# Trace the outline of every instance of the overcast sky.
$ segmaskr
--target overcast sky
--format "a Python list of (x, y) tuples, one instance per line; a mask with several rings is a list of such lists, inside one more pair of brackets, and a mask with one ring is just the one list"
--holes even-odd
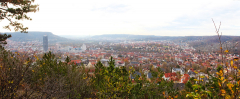
[[(90, 35), (113, 34), (129, 34), (150, 35), (173, 36), (183, 36), (206, 35), (215, 35), (215, 30), (212, 22), (212, 17), (218, 26), (221, 20), (222, 26), (220, 30), (224, 35), (236, 35), (240, 36), (240, 0), (171, 0), (104, 0), (35, 0), (35, 3), (39, 4), (39, 11), (35, 13), (28, 15), (34, 19), (31, 21), (23, 21), (24, 25), (29, 27), (29, 31), (44, 31), (51, 32), (57, 35)], [(5, 33), (7, 30), (0, 29)], [(6, 20), (0, 23), (6, 23)]]

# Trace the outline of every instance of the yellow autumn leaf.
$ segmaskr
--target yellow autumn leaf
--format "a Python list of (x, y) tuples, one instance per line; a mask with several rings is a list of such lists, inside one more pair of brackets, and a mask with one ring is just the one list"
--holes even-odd
[(217, 75), (222, 76), (223, 76), (223, 73), (221, 69), (219, 72), (216, 72)]
[(233, 84), (229, 83), (226, 85), (231, 88), (234, 86)]
[(222, 83), (226, 82), (226, 80), (225, 78), (222, 82)]
[(30, 62), (28, 61), (27, 61), (23, 64), (28, 64)]
[(235, 66), (232, 68), (237, 69), (237, 67)]
[(224, 77), (221, 77), (220, 80), (223, 81), (224, 79)]
[(178, 95), (177, 95), (173, 98), (178, 98)]
[(220, 81), (219, 83), (218, 83), (221, 88), (221, 86)]
[(234, 58), (234, 61), (238, 61), (238, 58)]
[(9, 81), (9, 83), (13, 83), (13, 79), (12, 81)]
[(200, 81), (198, 79), (194, 79), (196, 81)]
[(221, 95), (224, 96), (225, 96), (226, 92), (224, 89), (221, 89)]
[(225, 50), (225, 53), (228, 53), (229, 51), (230, 50)]
[(230, 95), (226, 95), (225, 98), (226, 99), (231, 99)]
[(134, 67), (130, 66), (129, 69), (132, 69)]
[(218, 71), (221, 73), (223, 73), (223, 70)]
[(231, 60), (231, 66), (233, 66), (233, 60)]

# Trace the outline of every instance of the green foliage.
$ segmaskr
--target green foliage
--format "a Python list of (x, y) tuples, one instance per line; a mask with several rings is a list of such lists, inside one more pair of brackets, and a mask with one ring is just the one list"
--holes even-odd
[[(6, 39), (11, 37), (11, 35), (4, 34), (0, 34), (0, 44), (6, 44), (7, 44)], [(1, 45), (0, 46), (1, 48)]]
[[(199, 79), (191, 78), (185, 85), (185, 89), (181, 90), (177, 89), (173, 81), (166, 81), (162, 79), (164, 74), (159, 67), (155, 70), (149, 69), (152, 74), (153, 78), (149, 79), (144, 74), (140, 72), (141, 76), (136, 75), (136, 71), (133, 67), (129, 67), (129, 71), (124, 67), (115, 67), (115, 62), (111, 56), (108, 67), (104, 66), (99, 60), (95, 66), (95, 72), (83, 66), (79, 67), (69, 61), (71, 61), (67, 56), (65, 62), (57, 61), (54, 54), (51, 53), (51, 52), (44, 54), (42, 58), (38, 58), (36, 55), (33, 57), (27, 57), (23, 58), (20, 53), (12, 53), (3, 49), (0, 50), (0, 72), (0, 78), (1, 82), (0, 91), (0, 97), (5, 99), (8, 98), (105, 98), (128, 98), (132, 99), (139, 98), (141, 99), (146, 98), (154, 99), (171, 98), (177, 98), (181, 99), (188, 98), (211, 98), (215, 99), (222, 98), (235, 98), (239, 96), (240, 88), (239, 84), (240, 80), (239, 73), (237, 73), (234, 79), (238, 83), (231, 83), (231, 80), (226, 79), (224, 76), (222, 67), (218, 69), (217, 76), (209, 76), (208, 82), (204, 82)], [(134, 79), (130, 79), (130, 75), (134, 75)]]
[(218, 66), (217, 69), (218, 72), (224, 68), (222, 66)]
[[(109, 62), (109, 67), (104, 67), (99, 61), (95, 66), (95, 76), (92, 81), (93, 85), (95, 85), (95, 87), (96, 93), (99, 98), (141, 98), (139, 99), (146, 98), (163, 98), (165, 97), (165, 93), (172, 97), (174, 97), (179, 93), (173, 87), (173, 82), (168, 82), (163, 80), (159, 81), (156, 81), (157, 76), (154, 81), (152, 78), (152, 82), (151, 82), (147, 80), (145, 75), (142, 74), (141, 77), (137, 75), (136, 75), (135, 71), (131, 66), (129, 71), (126, 70), (126, 67), (122, 67), (116, 68), (114, 64), (115, 63), (111, 56)], [(161, 75), (161, 77), (163, 76), (163, 72), (153, 72), (156, 73), (152, 75), (156, 76)], [(134, 76), (134, 80), (130, 78), (130, 74)]]
[(23, 82), (25, 76), (29, 74), (26, 73), (29, 69), (30, 64), (27, 64), (23, 65), (23, 62), (24, 60), (32, 62), (31, 61), (30, 59), (19, 59), (20, 55), (16, 53), (14, 54), (9, 51), (4, 50), (4, 48), (0, 48), (0, 98), (2, 99), (15, 98), (19, 88), (21, 88), (20, 85), (22, 84), (22, 80)]

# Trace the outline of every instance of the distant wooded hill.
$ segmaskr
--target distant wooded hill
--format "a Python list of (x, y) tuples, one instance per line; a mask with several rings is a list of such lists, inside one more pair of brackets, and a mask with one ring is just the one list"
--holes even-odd
[(103, 35), (98, 35), (90, 37), (93, 39), (106, 40), (138, 40), (136, 41), (143, 40), (172, 40), (180, 37), (161, 36), (147, 35), (139, 35), (123, 34), (105, 34)]
[(18, 41), (31, 41), (36, 40), (41, 42), (42, 40), (43, 42), (43, 36), (46, 35), (48, 36), (48, 39), (49, 43), (59, 42), (63, 42), (72, 41), (72, 40), (62, 37), (55, 35), (50, 32), (36, 32), (30, 31), (27, 33), (16, 32), (6, 33), (7, 34), (11, 34), (12, 36), (13, 37), (9, 38), (9, 40)]
[[(103, 38), (103, 40), (110, 39), (111, 41), (111, 39), (115, 40), (113, 39), (131, 40), (170, 40), (176, 42), (191, 42), (193, 41), (198, 42), (196, 41), (206, 42), (217, 43), (219, 42), (218, 37), (219, 36), (162, 36), (146, 35), (138, 35), (122, 34), (103, 34), (105, 35), (100, 35), (92, 36), (91, 38), (102, 40)], [(222, 42), (230, 41), (237, 42), (235, 41), (240, 41), (240, 36), (222, 36), (221, 39)]]

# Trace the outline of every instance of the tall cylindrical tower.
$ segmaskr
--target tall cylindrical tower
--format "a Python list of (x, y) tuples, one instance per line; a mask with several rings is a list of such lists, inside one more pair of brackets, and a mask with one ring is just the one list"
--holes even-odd
[(48, 50), (48, 37), (49, 36), (45, 35), (43, 37), (43, 48), (46, 53)]

